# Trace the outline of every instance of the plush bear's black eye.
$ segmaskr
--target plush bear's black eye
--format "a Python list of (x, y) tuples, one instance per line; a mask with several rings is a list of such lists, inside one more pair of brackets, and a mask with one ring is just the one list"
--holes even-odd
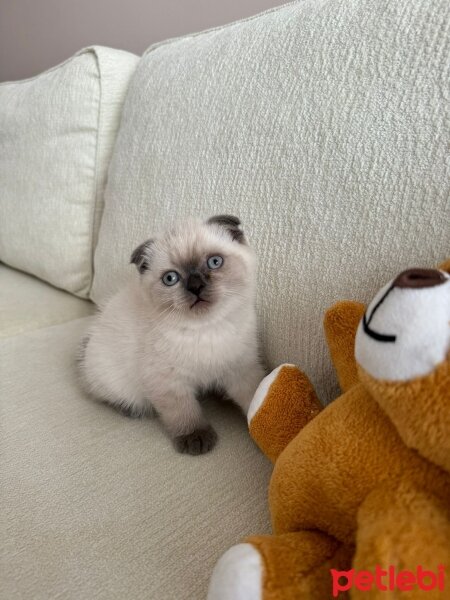
[(180, 278), (179, 274), (175, 271), (169, 271), (164, 274), (162, 278), (163, 283), (167, 286), (172, 286), (176, 284), (179, 280)]
[(221, 267), (223, 263), (224, 262), (222, 257), (218, 255), (214, 255), (216, 256), (211, 256), (207, 261), (207, 266), (211, 269), (217, 269)]

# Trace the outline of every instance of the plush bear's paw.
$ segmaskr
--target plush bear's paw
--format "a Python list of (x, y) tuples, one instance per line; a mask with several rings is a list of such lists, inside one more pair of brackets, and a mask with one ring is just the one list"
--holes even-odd
[(299, 433), (301, 429), (319, 413), (322, 407), (308, 378), (298, 367), (288, 364), (282, 364), (262, 380), (251, 402), (247, 416), (249, 425), (250, 435), (267, 457), (274, 462), (291, 440)]
[(289, 364), (282, 364), (276, 368), (263, 379), (259, 385), (250, 404), (247, 415), (248, 423), (250, 423), (266, 399), (270, 388), (275, 381), (282, 370), (286, 368), (292, 370), (300, 371), (295, 365)]
[(218, 561), (213, 571), (208, 592), (207, 600), (262, 600), (262, 579), (263, 573), (262, 560), (258, 551), (250, 543), (242, 543), (230, 548)]

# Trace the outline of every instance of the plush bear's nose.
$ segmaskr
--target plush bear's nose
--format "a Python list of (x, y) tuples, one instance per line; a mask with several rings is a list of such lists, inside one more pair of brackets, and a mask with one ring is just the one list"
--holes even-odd
[(199, 296), (201, 292), (205, 286), (205, 282), (201, 274), (197, 273), (193, 273), (189, 275), (186, 284), (186, 289), (190, 292), (198, 296)]
[(446, 278), (442, 272), (434, 269), (424, 269), (416, 268), (403, 271), (395, 280), (392, 287), (403, 288), (424, 288), (431, 287), (442, 284), (446, 281)]

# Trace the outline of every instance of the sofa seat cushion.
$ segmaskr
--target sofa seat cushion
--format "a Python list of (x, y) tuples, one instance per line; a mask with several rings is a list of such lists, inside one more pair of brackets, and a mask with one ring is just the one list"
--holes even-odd
[(95, 254), (94, 301), (101, 302), (127, 275), (132, 248), (178, 218), (226, 213), (239, 214), (259, 257), (258, 308), (265, 351), (270, 366), (294, 361), (307, 371), (323, 400), (330, 400), (339, 392), (320, 323), (327, 307), (341, 298), (368, 301), (381, 286), (404, 267), (435, 265), (447, 257), (450, 244), (449, 210), (450, 168), (448, 141), (450, 137), (450, 105), (448, 98), (450, 39), (450, 2), (446, 0), (306, 0), (292, 3), (244, 21), (156, 45), (142, 57), (130, 83), (109, 174), (104, 213)]
[(82, 50), (63, 63), (30, 79), (0, 84), (0, 261), (34, 275), (54, 285), (86, 298), (91, 285), (93, 256), (103, 205), (103, 195), (111, 153), (118, 128), (122, 105), (130, 77), (139, 57), (127, 52), (97, 46)]
[(219, 435), (218, 446), (209, 454), (198, 457), (177, 454), (156, 420), (130, 420), (110, 408), (87, 399), (78, 386), (74, 364), (75, 347), (89, 322), (88, 317), (0, 341), (0, 384), (2, 439), (2, 467), (0, 471), (0, 498), (2, 509), (2, 593), (7, 600), (63, 598), (67, 600), (91, 599), (118, 600), (125, 598), (141, 599), (188, 600), (204, 598), (212, 568), (220, 554), (248, 533), (269, 531), (267, 492), (271, 466), (249, 438), (245, 418), (230, 404), (212, 404), (207, 412)]
[(0, 338), (20, 334), (27, 331), (41, 328), (49, 325), (62, 323), (70, 320), (91, 315), (95, 310), (94, 304), (87, 300), (80, 299), (68, 293), (53, 287), (32, 276), (0, 264)]

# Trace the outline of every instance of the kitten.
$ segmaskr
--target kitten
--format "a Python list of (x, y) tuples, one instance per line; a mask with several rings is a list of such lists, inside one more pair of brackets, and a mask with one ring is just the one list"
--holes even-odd
[(133, 251), (131, 262), (137, 267), (137, 274), (124, 289), (112, 298), (98, 315), (80, 348), (80, 369), (86, 388), (92, 395), (132, 416), (141, 416), (155, 409), (179, 453), (202, 454), (212, 449), (217, 439), (216, 434), (203, 415), (198, 399), (200, 392), (212, 388), (221, 390), (246, 412), (256, 389), (265, 374), (258, 356), (257, 332), (255, 306), (256, 270), (255, 258), (236, 217), (225, 215), (210, 218), (206, 223), (196, 220), (185, 222), (156, 238), (146, 241)]

